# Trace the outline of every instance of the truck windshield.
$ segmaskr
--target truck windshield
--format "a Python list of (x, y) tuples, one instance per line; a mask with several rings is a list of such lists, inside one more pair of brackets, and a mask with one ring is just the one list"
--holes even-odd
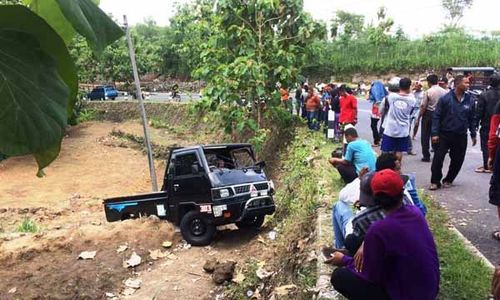
[(250, 150), (246, 148), (240, 148), (236, 149), (211, 149), (205, 151), (205, 155), (209, 166), (211, 170), (216, 169), (246, 169), (251, 168), (255, 166), (255, 161), (252, 154)]

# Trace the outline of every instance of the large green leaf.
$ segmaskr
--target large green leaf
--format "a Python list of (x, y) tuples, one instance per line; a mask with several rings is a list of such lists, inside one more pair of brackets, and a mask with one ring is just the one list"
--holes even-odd
[(58, 73), (57, 62), (54, 58), (46, 53), (37, 38), (31, 34), (12, 29), (0, 28), (0, 152), (10, 156), (15, 156), (29, 154), (35, 154), (40, 170), (54, 160), (57, 155), (60, 143), (63, 137), (67, 119), (66, 110), (68, 103), (69, 89)]
[(29, 6), (31, 10), (44, 19), (61, 37), (67, 45), (71, 42), (76, 32), (72, 25), (66, 19), (62, 13), (56, 0), (25, 0), (24, 2)]
[(96, 55), (100, 55), (106, 46), (120, 38), (124, 33), (122, 29), (111, 19), (91, 0), (57, 0), (65, 17), (73, 26), (76, 31), (85, 37), (89, 43), (90, 46)]
[(0, 29), (7, 28), (19, 30), (36, 36), (42, 49), (57, 60), (57, 68), (60, 75), (70, 90), (70, 95), (68, 96), (69, 104), (67, 108), (67, 113), (68, 117), (72, 117), (74, 102), (75, 104), (78, 88), (78, 79), (75, 66), (63, 40), (57, 34), (45, 21), (27, 8), (19, 5), (7, 6), (2, 6), (0, 12)]

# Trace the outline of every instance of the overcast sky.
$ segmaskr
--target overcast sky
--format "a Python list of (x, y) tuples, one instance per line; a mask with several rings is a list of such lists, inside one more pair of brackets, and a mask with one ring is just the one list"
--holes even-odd
[[(412, 37), (416, 37), (439, 30), (445, 20), (445, 15), (441, 5), (441, 0), (421, 0), (417, 1), (401, 0), (304, 0), (305, 10), (311, 13), (314, 18), (326, 21), (330, 20), (337, 10), (345, 10), (364, 15), (367, 22), (375, 20), (378, 7), (385, 6), (389, 15), (395, 20), (395, 28), (399, 25), (403, 27), (404, 31)], [(181, 2), (189, 2), (189, 0), (145, 0), (135, 1), (113, 0), (101, 0), (101, 8), (108, 13), (112, 14), (121, 21), (125, 13), (128, 17), (129, 23), (134, 24), (143, 21), (146, 17), (151, 17), (160, 25), (167, 25), (169, 19), (174, 13), (174, 3)], [(500, 0), (474, 0), (472, 9), (467, 10), (461, 23), (468, 29), (476, 32), (485, 31), (500, 30)]]

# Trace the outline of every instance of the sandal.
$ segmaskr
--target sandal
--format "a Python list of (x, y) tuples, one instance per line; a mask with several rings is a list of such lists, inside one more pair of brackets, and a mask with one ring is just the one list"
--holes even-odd
[(475, 172), (478, 173), (486, 173), (486, 169), (483, 167), (479, 167), (475, 169)]
[(492, 238), (498, 241), (500, 241), (500, 231), (494, 231), (492, 234)]

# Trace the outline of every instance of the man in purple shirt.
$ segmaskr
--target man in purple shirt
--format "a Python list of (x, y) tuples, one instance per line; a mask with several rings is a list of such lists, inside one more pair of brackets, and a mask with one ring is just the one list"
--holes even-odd
[(376, 300), (380, 299), (429, 300), (436, 299), (439, 289), (439, 263), (435, 243), (426, 221), (421, 212), (415, 206), (402, 206), (404, 184), (399, 174), (393, 170), (385, 169), (376, 173), (372, 179), (371, 186), (377, 204), (382, 206), (386, 214), (386, 218), (371, 225), (364, 240), (364, 252), (363, 263), (360, 269), (356, 270), (353, 258), (336, 251), (329, 260), (332, 264), (339, 266), (332, 275), (331, 282), (335, 289), (349, 299), (354, 300), (369, 299)]

